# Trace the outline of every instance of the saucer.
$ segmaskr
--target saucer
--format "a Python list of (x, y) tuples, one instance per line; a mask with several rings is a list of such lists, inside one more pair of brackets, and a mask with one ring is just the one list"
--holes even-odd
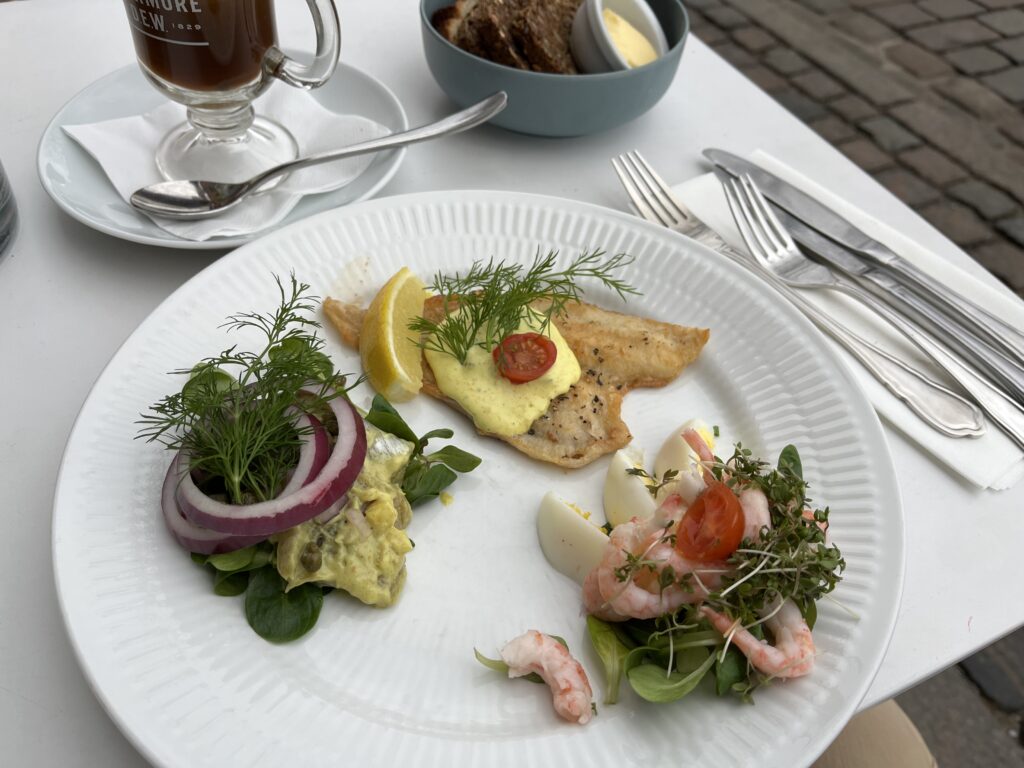
[[(393, 177), (404, 157), (405, 147), (378, 153), (365, 171), (346, 186), (334, 191), (305, 196), (277, 226), (244, 235), (197, 241), (181, 239), (159, 228), (147, 217), (137, 212), (120, 197), (98, 163), (63, 131), (63, 126), (94, 122), (144, 113), (167, 101), (147, 82), (136, 64), (111, 72), (79, 92), (55, 116), (44, 131), (38, 147), (37, 166), (42, 186), (58, 206), (72, 217), (97, 230), (127, 240), (146, 244), (183, 249), (224, 249), (236, 247), (275, 229), (317, 213), (371, 197)], [(408, 129), (407, 116), (396, 96), (380, 81), (349, 65), (339, 64), (333, 76), (324, 86), (310, 93), (326, 109), (364, 116), (381, 124), (394, 133)]]

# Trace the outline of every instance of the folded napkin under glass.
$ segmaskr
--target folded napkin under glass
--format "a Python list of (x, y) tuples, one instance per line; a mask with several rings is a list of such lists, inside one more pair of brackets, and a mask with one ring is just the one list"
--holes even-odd
[[(375, 158), (371, 153), (293, 172), (271, 190), (246, 198), (235, 207), (212, 218), (187, 221), (150, 217), (157, 226), (171, 234), (187, 240), (202, 241), (212, 238), (246, 235), (279, 224), (304, 195), (326, 192), (341, 188), (359, 176)], [(185, 107), (172, 103), (167, 103), (145, 114), (95, 123), (64, 127), (65, 131), (96, 160), (126, 204), (135, 189), (165, 180), (156, 167), (155, 155), (158, 144), (171, 129), (185, 120)], [(307, 92), (276, 85), (254, 103), (257, 113), (285, 125), (297, 141), (300, 157), (323, 152), (387, 135), (391, 132), (382, 125), (361, 116), (338, 114), (323, 107)]]
[[(926, 425), (842, 348), (833, 344), (863, 389), (881, 417), (953, 471), (978, 486), (1000, 490), (1010, 488), (1024, 476), (1024, 453), (993, 424), (989, 423), (987, 433), (979, 438), (949, 438)], [(1016, 328), (1024, 329), (1024, 302), (981, 281), (859, 209), (764, 152), (758, 151), (749, 156), (752, 161), (828, 206), (858, 227), (946, 285)], [(846, 297), (828, 290), (801, 290), (801, 295), (843, 325), (883, 347), (956, 392), (960, 388), (898, 332), (868, 310)], [(737, 249), (748, 253), (733, 219), (720, 182), (713, 174), (706, 174), (674, 187), (675, 191), (695, 215)]]

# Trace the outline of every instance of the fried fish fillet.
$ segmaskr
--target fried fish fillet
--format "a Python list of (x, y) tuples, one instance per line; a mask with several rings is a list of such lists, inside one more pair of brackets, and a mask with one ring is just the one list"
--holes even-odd
[[(638, 387), (661, 387), (675, 379), (685, 367), (694, 361), (709, 338), (709, 330), (681, 326), (614, 312), (583, 302), (566, 304), (564, 314), (553, 321), (579, 361), (582, 371), (581, 379), (564, 394), (552, 400), (548, 410), (537, 419), (526, 433), (513, 436), (491, 435), (506, 442), (532, 458), (571, 468), (583, 466), (626, 445), (633, 438), (621, 417), (622, 399), (632, 389)], [(323, 304), (325, 313), (345, 344), (357, 350), (365, 309), (329, 298)], [(457, 402), (440, 392), (428, 362), (423, 357), (423, 393), (447, 403), (455, 409), (464, 412)], [(425, 303), (424, 316), (436, 322), (443, 318), (443, 299), (433, 296)]]

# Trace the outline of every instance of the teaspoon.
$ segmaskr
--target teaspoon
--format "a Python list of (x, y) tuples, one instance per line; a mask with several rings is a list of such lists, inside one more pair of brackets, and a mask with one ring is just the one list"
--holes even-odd
[(507, 93), (501, 91), (463, 110), (433, 123), (357, 144), (338, 150), (318, 154), (277, 165), (246, 181), (233, 183), (223, 182), (179, 180), (161, 182), (138, 189), (129, 198), (133, 207), (150, 214), (181, 219), (193, 219), (211, 216), (234, 206), (248, 195), (258, 190), (271, 179), (287, 172), (327, 162), (407, 145), (464, 131), (482, 124), (504, 109), (507, 104)]

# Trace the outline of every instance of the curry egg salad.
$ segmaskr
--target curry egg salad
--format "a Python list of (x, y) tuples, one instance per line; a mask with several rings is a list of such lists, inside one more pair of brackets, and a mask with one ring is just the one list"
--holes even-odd
[(187, 379), (179, 392), (162, 399), (142, 416), (140, 436), (175, 450), (161, 490), (161, 509), (168, 532), (201, 565), (212, 571), (214, 593), (223, 596), (243, 596), (246, 619), (257, 634), (272, 642), (287, 642), (303, 635), (316, 624), (326, 591), (342, 590), (365, 604), (385, 608), (397, 602), (406, 578), (406, 556), (414, 547), (406, 531), (416, 507), (437, 497), (462, 473), (472, 471), (481, 460), (451, 444), (427, 452), (429, 442), (453, 437), (453, 430), (441, 427), (418, 437), (384, 396), (376, 395), (368, 411), (359, 410), (349, 399), (350, 386), (327, 357), (309, 314), (316, 308), (308, 287), (292, 277), (289, 286), (277, 280), (281, 306), (269, 313), (244, 313), (228, 318), (229, 330), (257, 330), (264, 336), (261, 352), (247, 352), (235, 346), (176, 373)]

